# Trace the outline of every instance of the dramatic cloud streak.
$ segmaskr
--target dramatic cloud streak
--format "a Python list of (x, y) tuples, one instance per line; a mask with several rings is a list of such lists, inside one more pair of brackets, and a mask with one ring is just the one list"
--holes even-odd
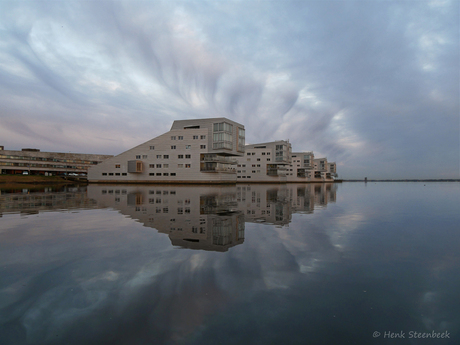
[(351, 178), (366, 176), (380, 178), (459, 178), (459, 9), (455, 1), (408, 2), (340, 1), (309, 2), (201, 1), (173, 2), (104, 2), (72, 1), (62, 2), (0, 2), (0, 144), (7, 148), (38, 147), (44, 150), (116, 154), (167, 131), (174, 119), (224, 116), (245, 124), (249, 143), (289, 138), (295, 150), (311, 150), (338, 162), (339, 176)]

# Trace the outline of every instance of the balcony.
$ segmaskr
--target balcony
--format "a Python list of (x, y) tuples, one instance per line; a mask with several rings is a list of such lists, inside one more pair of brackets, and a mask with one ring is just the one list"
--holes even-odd
[(231, 159), (227, 157), (219, 155), (203, 154), (201, 154), (200, 159), (201, 162), (215, 162), (225, 164), (230, 164), (235, 165), (237, 164), (237, 160), (235, 159)]

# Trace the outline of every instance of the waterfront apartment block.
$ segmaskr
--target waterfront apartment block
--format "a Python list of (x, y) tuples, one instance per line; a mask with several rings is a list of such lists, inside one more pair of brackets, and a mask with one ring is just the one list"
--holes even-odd
[(237, 158), (237, 182), (262, 182), (273, 183), (286, 182), (288, 169), (291, 159), (291, 144), (287, 141), (281, 140), (283, 141), (277, 141), (250, 145), (246, 145), (245, 155)]
[(86, 175), (89, 168), (113, 156), (108, 155), (53, 152), (42, 152), (38, 149), (25, 148), (20, 151), (14, 150), (4, 150), (4, 146), (0, 146), (0, 167), (1, 173), (15, 174), (50, 175), (65, 175), (69, 174), (74, 175)]
[(191, 183), (235, 183), (237, 178), (235, 157), (243, 156), (245, 151), (245, 130), (243, 125), (225, 118), (211, 118), (203, 119), (174, 121), (170, 131), (109, 159), (91, 168), (88, 173), (88, 181), (100, 183)]
[(292, 155), (291, 164), (289, 165), (287, 178), (288, 182), (306, 182), (311, 181), (314, 174), (314, 166), (313, 162), (314, 158), (314, 154), (311, 150), (307, 152), (293, 152)]

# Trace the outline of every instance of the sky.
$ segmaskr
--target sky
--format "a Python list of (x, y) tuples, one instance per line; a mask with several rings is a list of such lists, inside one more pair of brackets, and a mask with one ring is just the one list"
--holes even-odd
[(336, 162), (339, 178), (460, 178), (460, 85), (459, 1), (256, 1), (9, 1), (1, 0), (0, 5), (0, 144), (10, 151), (28, 147), (49, 151), (83, 153), (118, 154), (168, 131), (174, 120), (199, 118), (226, 117), (245, 125), (247, 144), (289, 139), (294, 151), (314, 151), (316, 157), (324, 157)]

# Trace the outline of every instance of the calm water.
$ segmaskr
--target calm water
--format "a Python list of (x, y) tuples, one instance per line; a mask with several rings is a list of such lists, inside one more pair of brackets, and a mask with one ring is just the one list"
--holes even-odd
[[(3, 191), (0, 198), (0, 344), (373, 344), (460, 344), (460, 183), (345, 183), (309, 185), (244, 185), (220, 187), (174, 186), (91, 186), (81, 188)], [(443, 337), (439, 339), (417, 337)]]

